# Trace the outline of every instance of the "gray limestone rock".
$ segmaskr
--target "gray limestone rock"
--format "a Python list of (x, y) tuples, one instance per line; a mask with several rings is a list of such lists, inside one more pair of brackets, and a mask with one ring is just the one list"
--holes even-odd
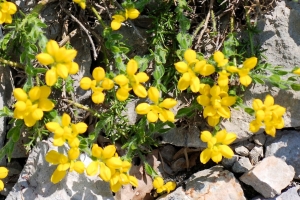
[(51, 175), (54, 171), (57, 166), (55, 165), (49, 165), (49, 163), (45, 161), (45, 156), (48, 151), (53, 148), (51, 143), (48, 141), (42, 141), (34, 148), (30, 154), (26, 164), (19, 177), (18, 181), (9, 194), (6, 199), (9, 200), (18, 200), (22, 199), (39, 200), (53, 200), (72, 199), (76, 200), (87, 199), (91, 200), (102, 199), (114, 199), (110, 190), (108, 183), (104, 182), (97, 176), (89, 177), (85, 174), (78, 174), (74, 172), (68, 172), (65, 178), (60, 182), (56, 184), (51, 183), (50, 180)]
[(263, 156), (263, 147), (258, 145), (254, 145), (256, 146), (250, 151), (249, 156), (250, 161), (252, 165), (256, 165)]
[(300, 186), (293, 186), (295, 187), (290, 187), (285, 191), (281, 194), (273, 198), (265, 198), (261, 196), (258, 196), (252, 199), (253, 200), (300, 200), (300, 197), (298, 193), (299, 187)]
[(300, 151), (299, 147), (300, 141), (300, 133), (297, 131), (289, 130), (285, 130), (283, 131), (277, 131), (276, 136), (275, 138), (269, 137), (268, 138), (265, 145), (266, 147), (266, 157), (271, 156), (275, 156), (282, 159), (286, 161), (286, 163), (294, 167), (295, 171), (295, 177), (293, 178), (300, 179), (300, 158), (299, 160), (300, 155)]
[(245, 157), (242, 157), (234, 163), (232, 167), (232, 171), (236, 173), (244, 173), (252, 169), (253, 167), (251, 163), (250, 162), (249, 158)]
[(249, 155), (249, 151), (245, 146), (241, 145), (238, 146), (234, 148), (234, 149), (236, 153), (242, 156), (248, 156)]
[(258, 145), (262, 145), (260, 146), (264, 145), (264, 144), (266, 140), (266, 135), (263, 133), (259, 134), (255, 134), (253, 137), (253, 141)]
[(164, 196), (158, 199), (165, 200), (181, 199), (194, 200), (204, 199), (207, 200), (214, 200), (218, 199), (222, 196), (222, 200), (245, 200), (244, 194), (242, 189), (238, 181), (230, 171), (224, 170), (222, 166), (215, 166), (213, 167), (196, 173), (192, 175), (190, 179), (186, 183), (186, 188), (185, 190), (181, 187), (178, 188), (173, 192), (168, 195)]
[(295, 172), (293, 167), (285, 163), (282, 159), (272, 156), (264, 159), (259, 163), (252, 169), (241, 176), (240, 180), (248, 185), (250, 185), (258, 192), (266, 198), (274, 197), (277, 195), (281, 194), (281, 190), (288, 186), (293, 179)]
[(221, 162), (222, 165), (226, 168), (231, 168), (236, 161), (238, 160), (238, 156), (236, 155), (233, 156), (233, 157), (229, 159), (227, 158), (223, 158)]

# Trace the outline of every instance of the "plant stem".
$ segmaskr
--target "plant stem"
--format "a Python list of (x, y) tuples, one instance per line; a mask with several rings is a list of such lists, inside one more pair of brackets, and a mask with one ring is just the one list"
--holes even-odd
[(8, 60), (5, 59), (0, 57), (0, 63), (6, 64), (11, 66), (14, 67), (22, 69), (24, 69), (24, 66), (22, 64)]
[(108, 27), (107, 26), (103, 21), (101, 17), (93, 6), (89, 6), (89, 10), (90, 8), (91, 10), (94, 14), (100, 23), (103, 27), (104, 29)]
[(76, 102), (72, 101), (73, 100), (63, 99), (65, 101), (71, 104), (72, 104), (77, 107), (87, 111), (91, 113), (95, 116), (99, 118), (101, 117), (100, 114), (93, 110), (88, 107)]

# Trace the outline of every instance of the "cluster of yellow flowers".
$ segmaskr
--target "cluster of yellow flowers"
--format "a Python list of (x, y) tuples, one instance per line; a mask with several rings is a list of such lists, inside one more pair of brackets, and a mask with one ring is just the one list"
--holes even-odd
[(95, 80), (92, 80), (88, 77), (83, 77), (80, 82), (80, 87), (85, 90), (91, 89), (93, 92), (92, 97), (92, 101), (97, 104), (102, 103), (104, 102), (105, 94), (104, 96), (103, 90), (109, 90), (113, 88), (114, 87), (114, 83), (111, 79), (104, 77), (106, 76), (105, 71), (102, 67), (97, 67), (93, 70), (92, 75), (94, 79)]
[(193, 50), (189, 49), (185, 51), (184, 56), (185, 61), (181, 61), (174, 64), (177, 71), (182, 74), (181, 78), (179, 80), (178, 84), (178, 88), (181, 90), (186, 90), (189, 86), (194, 93), (198, 92), (200, 88), (200, 79), (198, 78), (198, 74), (202, 75), (203, 76), (208, 76), (214, 73), (215, 72), (215, 68), (212, 64), (207, 64), (207, 61), (203, 59), (198, 61), (196, 52)]
[[(130, 184), (137, 188), (138, 182), (135, 177), (128, 174), (131, 167), (131, 163), (127, 161), (123, 161), (118, 156), (116, 152), (116, 147), (113, 145), (108, 145), (103, 149), (96, 144), (94, 144), (92, 148), (92, 152), (93, 160), (88, 166), (86, 170), (87, 173), (90, 177), (99, 173), (99, 177), (103, 180), (110, 183), (110, 187), (113, 192), (117, 192), (121, 187), (123, 185)], [(100, 172), (98, 171), (100, 166)]]
[(71, 119), (69, 115), (65, 113), (64, 113), (61, 118), (61, 123), (55, 122), (50, 122), (46, 123), (46, 128), (51, 132), (54, 134), (54, 138), (53, 143), (56, 146), (62, 146), (66, 141), (67, 140), (70, 147), (73, 148), (78, 148), (79, 144), (79, 139), (77, 138), (78, 134), (80, 134), (85, 133), (88, 127), (86, 123), (82, 122), (77, 123), (75, 124), (71, 123)]
[(141, 115), (147, 115), (147, 118), (149, 122), (155, 122), (159, 119), (163, 122), (169, 121), (174, 123), (175, 119), (174, 113), (169, 110), (170, 109), (174, 107), (177, 103), (176, 99), (170, 98), (166, 98), (166, 99), (162, 101), (158, 100), (160, 99), (160, 94), (157, 88), (155, 87), (150, 87), (148, 91), (148, 96), (149, 98), (154, 104), (143, 103), (139, 104), (136, 108), (136, 112)]
[(122, 74), (118, 75), (114, 78), (115, 83), (120, 86), (116, 93), (116, 96), (119, 101), (125, 101), (129, 96), (129, 91), (132, 89), (135, 94), (139, 97), (141, 98), (145, 98), (147, 96), (147, 92), (145, 88), (141, 83), (146, 83), (144, 82), (148, 81), (149, 77), (145, 72), (141, 72), (137, 73), (138, 67), (138, 63), (133, 59), (132, 59), (127, 63), (126, 70), (126, 74)]
[[(3, 179), (7, 177), (9, 170), (8, 169), (4, 167), (0, 167), (0, 179)], [(4, 188), (4, 184), (2, 180), (0, 180), (0, 190), (1, 192)]]
[(37, 121), (42, 120), (44, 113), (42, 112), (46, 111), (50, 111), (55, 107), (54, 103), (50, 100), (48, 98), (51, 92), (51, 91), (50, 87), (46, 86), (36, 86), (32, 88), (31, 88), (28, 94), (22, 89), (20, 88), (15, 88), (13, 92), (13, 94), (17, 101), (14, 105), (14, 118), (19, 119), (23, 119), (27, 127), (31, 127), (35, 125)]
[(116, 30), (120, 29), (121, 25), (121, 23), (122, 23), (129, 18), (130, 19), (135, 19), (139, 16), (140, 12), (137, 9), (133, 8), (127, 8), (126, 7), (125, 12), (122, 12), (118, 14), (113, 15), (112, 18), (113, 19), (111, 23), (111, 26), (112, 30)]
[(0, 3), (0, 24), (7, 23), (12, 23), (12, 17), (11, 15), (15, 14), (17, 10), (17, 8), (15, 4), (11, 2), (7, 2), (6, 0), (2, 0)]
[(68, 114), (64, 113), (61, 118), (61, 122), (49, 122), (45, 125), (47, 129), (54, 134), (53, 146), (61, 146), (67, 141), (70, 148), (68, 151), (68, 156), (65, 155), (54, 150), (49, 151), (46, 156), (46, 161), (54, 165), (58, 165), (51, 177), (51, 182), (55, 184), (61, 181), (66, 175), (68, 171), (70, 172), (75, 171), (80, 174), (86, 170), (87, 175), (92, 176), (97, 174), (100, 166), (99, 177), (103, 180), (110, 183), (111, 190), (114, 192), (118, 191), (122, 185), (127, 184), (131, 184), (136, 187), (138, 183), (136, 178), (127, 174), (132, 164), (127, 161), (122, 161), (120, 157), (116, 153), (116, 148), (113, 144), (108, 146), (103, 149), (96, 144), (93, 145), (92, 150), (92, 156), (93, 160), (85, 169), (84, 163), (78, 159), (80, 152), (79, 146), (80, 142), (77, 136), (82, 133), (86, 132), (88, 126), (85, 123), (81, 122), (75, 124), (71, 123), (71, 119)]
[(209, 87), (211, 86), (207, 84), (200, 84), (200, 88), (199, 90), (200, 94), (202, 94), (197, 97), (197, 102), (204, 107), (203, 114), (204, 118), (207, 118), (207, 121), (210, 126), (215, 126), (219, 123), (220, 119), (220, 117), (226, 118), (230, 118), (230, 115), (231, 116), (229, 107), (233, 105), (236, 101), (236, 97), (234, 96), (229, 96), (228, 93), (228, 85), (223, 87), (217, 86), (219, 85), (214, 85), (213, 87)]
[(213, 56), (213, 58), (217, 64), (217, 67), (222, 68), (222, 72), (218, 72), (219, 75), (218, 80), (218, 84), (221, 86), (227, 86), (229, 81), (227, 77), (231, 75), (231, 73), (238, 73), (239, 77), (240, 83), (246, 87), (251, 84), (252, 80), (252, 79), (249, 75), (250, 70), (254, 68), (257, 64), (257, 58), (253, 57), (246, 59), (241, 67), (231, 66), (228, 65), (229, 60), (225, 58), (225, 56), (222, 52), (218, 51), (216, 51)]
[(164, 181), (162, 177), (158, 176), (154, 178), (153, 182), (153, 186), (157, 191), (157, 193), (161, 193), (166, 192), (168, 193), (176, 188), (176, 183), (172, 181), (170, 181), (165, 184), (164, 185)]
[(276, 104), (274, 106), (274, 99), (271, 95), (267, 95), (263, 103), (260, 99), (255, 99), (252, 103), (253, 108), (255, 112), (255, 115), (256, 119), (250, 122), (250, 131), (255, 132), (257, 132), (264, 122), (265, 128), (265, 132), (273, 137), (275, 137), (276, 131), (276, 129), (282, 129), (284, 126), (284, 121), (282, 117), (286, 111), (286, 108)]
[(86, 7), (86, 0), (74, 0), (72, 1), (76, 3), (83, 9), (87, 8)]
[(201, 132), (200, 138), (202, 141), (207, 143), (207, 148), (201, 152), (200, 157), (200, 159), (201, 163), (206, 164), (211, 158), (214, 162), (219, 163), (222, 159), (222, 155), (226, 158), (231, 158), (234, 154), (230, 147), (228, 145), (232, 143), (236, 138), (236, 134), (232, 133), (227, 133), (227, 131), (225, 130), (220, 130), (222, 131), (218, 131), (215, 135), (212, 135), (209, 131), (205, 131)]
[(46, 51), (37, 55), (36, 58), (42, 65), (51, 65), (51, 69), (46, 72), (45, 79), (47, 85), (49, 86), (53, 86), (57, 81), (58, 77), (65, 79), (67, 78), (69, 74), (75, 74), (78, 72), (79, 68), (78, 63), (74, 62), (73, 61), (77, 54), (77, 51), (73, 49), (67, 49), (64, 47), (59, 47), (58, 43), (54, 40), (50, 40), (46, 45)]

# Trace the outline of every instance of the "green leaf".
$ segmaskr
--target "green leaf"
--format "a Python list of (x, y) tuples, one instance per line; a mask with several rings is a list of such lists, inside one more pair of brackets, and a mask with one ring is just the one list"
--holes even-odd
[(157, 173), (147, 162), (144, 162), (144, 165), (146, 173), (153, 178), (159, 175)]
[(183, 108), (179, 109), (175, 118), (177, 119), (188, 116), (192, 115), (195, 111), (193, 107), (185, 107), (187, 108)]
[(253, 81), (256, 83), (265, 84), (265, 82), (261, 79), (255, 76), (253, 76)]
[(296, 76), (292, 76), (287, 79), (289, 81), (297, 81), (297, 80)]
[(296, 91), (300, 91), (300, 84), (293, 83), (292, 85), (291, 83), (291, 88)]
[(279, 75), (273, 74), (273, 75), (269, 77), (270, 81), (275, 82), (280, 82), (281, 79)]
[(113, 46), (112, 45), (111, 50), (113, 53), (117, 53), (121, 52), (119, 48), (115, 46)]
[(116, 40), (121, 40), (123, 37), (123, 35), (114, 33), (115, 34), (110, 34), (111, 39)]
[(163, 66), (161, 65), (156, 65), (156, 68), (154, 72), (153, 71), (153, 76), (155, 80), (160, 80), (163, 76), (165, 72), (165, 70)]
[(251, 115), (253, 115), (255, 113), (254, 109), (248, 107), (244, 109), (245, 112)]
[(143, 58), (139, 56), (135, 56), (134, 59), (135, 60), (138, 62), (139, 67), (139, 71), (141, 72), (145, 71), (148, 67), (149, 60), (146, 58), (145, 57)]
[(8, 107), (4, 106), (2, 110), (0, 110), (0, 117), (12, 117), (13, 115), (13, 111), (11, 111)]
[(162, 46), (158, 45), (155, 46), (154, 58), (156, 62), (156, 63), (161, 64), (167, 63), (166, 62), (166, 58), (167, 50), (163, 49)]
[(183, 49), (187, 49), (192, 46), (192, 37), (188, 34), (184, 33), (181, 33), (177, 34), (176, 38), (182, 50)]

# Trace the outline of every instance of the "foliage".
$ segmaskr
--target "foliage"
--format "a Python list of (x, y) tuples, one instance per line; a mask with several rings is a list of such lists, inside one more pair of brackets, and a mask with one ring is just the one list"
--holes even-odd
[[(96, 66), (91, 72), (92, 77), (83, 77), (80, 81), (80, 88), (91, 92), (91, 100), (88, 106), (76, 102), (72, 75), (77, 74), (82, 63), (73, 61), (81, 49), (74, 49), (69, 46), (60, 46), (58, 42), (46, 38), (44, 31), (47, 25), (39, 19), (39, 12), (48, 4), (42, 1), (30, 13), (24, 14), (19, 9), (11, 23), (4, 26), (6, 33), (0, 42), (0, 61), (13, 67), (17, 66), (23, 69), (27, 77), (24, 85), (18, 85), (13, 93), (16, 101), (11, 108), (5, 107), (0, 111), (0, 117), (10, 117), (13, 126), (7, 133), (7, 142), (0, 150), (0, 160), (7, 155), (9, 161), (15, 143), (20, 139), (22, 130), (27, 131), (31, 140), (26, 146), (29, 148), (44, 137), (53, 137), (53, 145), (62, 147), (67, 153), (52, 150), (47, 153), (46, 160), (51, 164), (57, 166), (50, 179), (54, 184), (60, 182), (68, 172), (82, 173), (86, 171), (88, 175), (98, 175), (103, 180), (109, 183), (112, 191), (117, 192), (125, 183), (138, 187), (137, 179), (129, 174), (132, 158), (138, 156), (145, 162), (145, 155), (160, 144), (156, 137), (176, 127), (178, 121), (184, 119), (189, 120), (199, 115), (205, 124), (205, 118), (212, 131), (202, 131), (200, 139), (207, 143), (207, 148), (201, 153), (200, 160), (205, 164), (211, 159), (217, 163), (224, 157), (229, 158), (233, 156), (233, 152), (228, 146), (236, 139), (236, 135), (219, 129), (221, 120), (231, 118), (231, 107), (242, 108), (256, 118), (249, 126), (251, 131), (256, 132), (264, 122), (267, 134), (275, 136), (276, 129), (283, 128), (284, 122), (282, 117), (286, 109), (276, 104), (269, 95), (263, 104), (261, 100), (255, 99), (253, 109), (243, 106), (242, 93), (251, 83), (264, 84), (268, 82), (281, 89), (300, 90), (298, 82), (300, 71), (297, 66), (291, 73), (261, 60), (262, 55), (253, 44), (253, 35), (258, 33), (256, 27), (251, 24), (247, 14), (247, 24), (248, 42), (240, 41), (232, 28), (226, 36), (221, 50), (214, 49), (211, 56), (204, 55), (195, 48), (196, 36), (204, 23), (191, 34), (193, 28), (192, 20), (189, 16), (192, 10), (186, 0), (170, 1), (160, 1), (158, 6), (153, 6), (149, 0), (134, 1), (126, 0), (121, 6), (116, 2), (109, 2), (117, 7), (109, 24), (100, 16), (95, 7), (95, 1), (73, 0), (70, 10), (75, 13), (76, 9), (87, 9), (100, 24), (101, 30), (100, 36), (89, 29), (86, 33), (102, 39), (97, 46), (101, 51), (104, 66)], [(136, 36), (148, 45), (148, 51), (142, 55), (132, 52), (132, 41), (127, 41), (122, 32), (126, 24), (130, 24)], [(176, 184), (170, 181), (166, 183), (149, 164), (145, 163), (145, 171), (154, 179), (153, 184), (158, 193), (169, 192), (175, 189)], [(131, 20), (138, 20), (143, 11), (152, 20), (147, 33), (153, 37), (144, 38)], [(138, 115), (135, 123), (130, 122), (126, 113), (129, 103), (138, 102), (134, 110)], [(189, 94), (187, 106), (179, 107), (178, 96)], [(93, 160), (87, 167), (80, 159), (79, 155), (84, 152)], [(212, 30), (211, 37), (217, 36), (215, 14), (211, 11)], [(97, 141), (100, 135), (111, 143), (102, 148), (98, 146)], [(89, 115), (94, 125), (93, 131), (88, 129), (89, 125), (83, 115)], [(125, 152), (119, 156), (116, 147), (118, 143)], [(87, 20), (85, 25), (79, 26), (90, 26)], [(285, 80), (282, 76), (289, 76)], [(223, 5), (220, 9), (226, 9)], [(57, 93), (62, 95), (57, 97)]]

